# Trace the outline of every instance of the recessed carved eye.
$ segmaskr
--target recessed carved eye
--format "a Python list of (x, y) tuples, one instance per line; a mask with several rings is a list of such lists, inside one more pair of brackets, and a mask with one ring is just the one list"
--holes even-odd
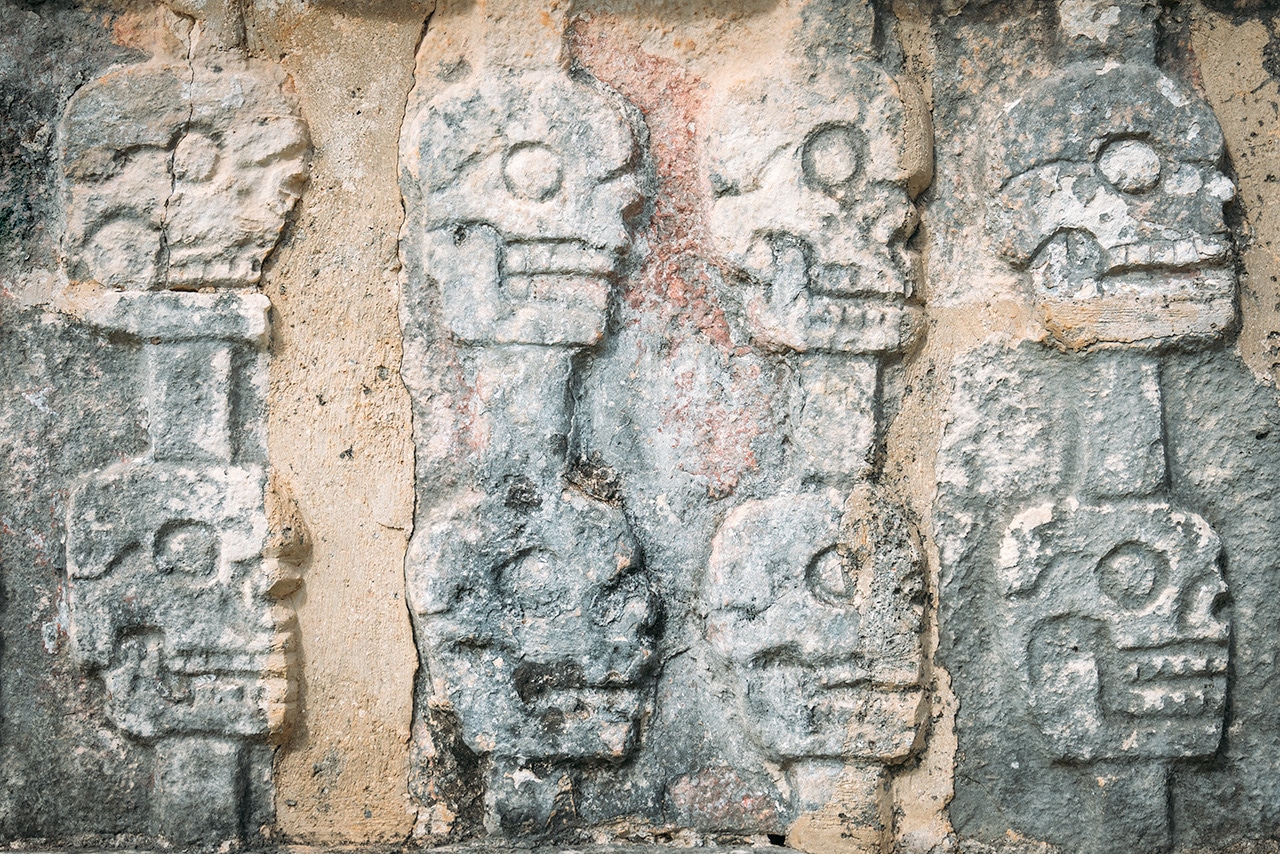
[(218, 533), (212, 526), (201, 522), (184, 520), (167, 523), (158, 533), (154, 545), (154, 557), (156, 569), (162, 574), (181, 573), (200, 578), (211, 578), (217, 574), (220, 543)]
[(200, 134), (190, 133), (180, 141), (173, 154), (173, 172), (177, 178), (196, 182), (208, 180), (216, 170), (219, 158), (219, 149), (216, 143), (208, 137)]
[(1143, 543), (1131, 541), (1115, 547), (1099, 563), (1097, 569), (1099, 582), (1104, 594), (1125, 609), (1136, 610), (1145, 607), (1155, 600), (1168, 584), (1170, 567), (1166, 557)]
[(802, 167), (806, 181), (812, 188), (831, 196), (841, 196), (862, 166), (862, 146), (860, 137), (852, 127), (845, 125), (837, 125), (821, 128), (812, 133), (803, 146)]
[(509, 149), (503, 162), (503, 177), (509, 191), (515, 196), (536, 201), (544, 201), (555, 195), (561, 187), (563, 172), (561, 159), (555, 151), (542, 143), (522, 143)]
[(1108, 144), (1101, 152), (1097, 161), (1099, 169), (1109, 182), (1122, 191), (1128, 193), (1142, 193), (1154, 188), (1160, 181), (1161, 165), (1159, 156), (1149, 143), (1135, 139), (1123, 139)]
[(843, 560), (836, 547), (831, 547), (815, 555), (808, 566), (806, 579), (810, 590), (819, 601), (839, 607), (848, 607), (852, 596), (851, 583)]

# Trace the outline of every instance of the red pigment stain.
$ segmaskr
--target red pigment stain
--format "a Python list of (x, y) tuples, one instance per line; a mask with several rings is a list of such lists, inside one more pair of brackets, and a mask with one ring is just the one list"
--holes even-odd
[[(653, 336), (666, 343), (668, 364), (675, 364), (681, 345), (687, 341), (709, 341), (727, 362), (727, 379), (741, 391), (759, 387), (759, 366), (734, 358), (752, 353), (749, 348), (735, 347), (725, 315), (711, 287), (715, 253), (707, 232), (706, 215), (711, 203), (711, 186), (702, 176), (700, 144), (695, 126), (703, 105), (703, 80), (677, 62), (646, 53), (638, 44), (622, 42), (622, 28), (608, 15), (595, 13), (590, 21), (576, 20), (571, 30), (571, 48), (576, 58), (600, 80), (618, 91), (643, 113), (650, 134), (649, 145), (658, 180), (658, 190), (647, 232), (651, 252), (640, 271), (626, 283), (622, 296), (631, 316), (628, 324), (646, 326)], [(674, 398), (664, 406), (663, 421), (678, 438), (694, 445), (701, 460), (686, 472), (706, 478), (713, 498), (731, 493), (743, 472), (758, 465), (750, 442), (765, 431), (756, 415), (770, 409), (768, 398), (757, 391), (749, 408), (731, 408), (712, 394), (695, 394), (694, 377), (682, 374), (674, 377)]]
[(623, 297), (637, 311), (654, 314), (687, 335), (692, 327), (698, 330), (727, 354), (734, 350), (726, 319), (709, 287), (712, 252), (707, 235), (704, 213), (711, 204), (710, 182), (703, 182), (699, 168), (700, 150), (694, 127), (702, 106), (702, 80), (673, 61), (648, 54), (633, 44), (620, 44), (608, 18), (597, 14), (589, 23), (578, 19), (572, 30), (572, 46), (578, 58), (597, 78), (619, 91), (643, 112), (650, 134), (650, 147), (660, 186), (648, 230), (652, 251), (640, 273), (629, 281)]

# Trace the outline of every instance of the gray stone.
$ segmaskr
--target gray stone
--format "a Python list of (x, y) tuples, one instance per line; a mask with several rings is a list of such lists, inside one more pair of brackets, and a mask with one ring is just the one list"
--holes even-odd
[[(1051, 333), (1069, 347), (1116, 344), (1158, 345), (1171, 340), (1214, 339), (1234, 326), (1236, 272), (1222, 206), (1236, 194), (1233, 183), (1219, 171), (1224, 142), (1216, 117), (1203, 99), (1152, 65), (1151, 27), (1130, 22), (1135, 35), (1102, 30), (1127, 61), (1117, 63), (1113, 56), (1076, 62), (1022, 93), (1004, 111), (999, 145), (992, 151), (999, 183), (990, 228), (1001, 253), (1030, 275), (1034, 302)], [(1129, 16), (1137, 4), (1120, 4), (1111, 23), (1120, 28), (1120, 8)]]
[[(417, 728), (419, 745), (445, 740), (481, 759), (460, 762), (475, 768), (447, 807), (453, 814), (483, 790), (482, 822), (490, 833), (542, 833), (576, 827), (575, 791), (598, 764), (616, 765), (634, 754), (652, 699), (658, 612), (642, 555), (605, 470), (570, 465), (568, 438), (577, 431), (570, 394), (575, 382), (575, 352), (602, 339), (617, 266), (630, 241), (630, 222), (638, 202), (634, 132), (616, 97), (601, 86), (569, 78), (555, 63), (539, 67), (475, 72), (447, 82), (415, 108), (401, 149), (410, 214), (405, 230), (409, 280), (401, 316), (407, 335), (433, 328), (425, 300), (437, 301), (462, 393), (473, 401), (473, 418), (458, 431), (468, 450), (450, 474), (464, 482), (451, 490), (419, 473), (417, 518), (406, 564), (407, 585), (423, 664), (418, 704), (436, 704), (436, 713)], [(432, 397), (431, 381), (407, 368), (405, 380), (420, 407)], [(424, 418), (414, 424), (420, 446), (435, 442), (436, 425)]]
[(136, 382), (146, 409), (146, 450), (80, 476), (70, 492), (66, 542), (68, 632), (76, 661), (106, 685), (105, 714), (121, 731), (153, 748), (152, 822), (144, 829), (179, 845), (234, 840), (257, 832), (270, 798), (270, 741), (284, 735), (297, 693), (289, 670), (296, 648), (294, 616), (279, 600), (296, 589), (298, 556), (268, 523), (265, 426), (267, 299), (257, 292), (179, 293), (164, 291), (254, 285), (305, 177), (307, 137), (295, 105), (282, 91), (283, 75), (231, 53), (208, 52), (193, 45), (187, 67), (156, 61), (112, 72), (82, 88), (69, 102), (61, 127), (69, 222), (64, 247), (69, 275), (129, 291), (95, 291), (71, 304), (88, 320), (144, 356)]

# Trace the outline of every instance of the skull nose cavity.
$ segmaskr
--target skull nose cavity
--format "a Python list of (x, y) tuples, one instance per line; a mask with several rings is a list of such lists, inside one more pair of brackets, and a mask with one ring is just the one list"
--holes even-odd
[(839, 195), (856, 175), (861, 165), (860, 146), (854, 130), (846, 125), (824, 127), (811, 134), (804, 144), (802, 162), (804, 177), (811, 188), (828, 195)]
[(1098, 167), (1106, 179), (1114, 186), (1126, 193), (1142, 193), (1154, 188), (1160, 180), (1161, 166), (1159, 156), (1149, 143), (1135, 139), (1124, 139), (1109, 143), (1098, 157)]
[(506, 154), (503, 165), (503, 177), (508, 190), (517, 197), (537, 201), (544, 201), (555, 195), (561, 187), (563, 174), (561, 159), (552, 149), (542, 143), (521, 143), (511, 148)]

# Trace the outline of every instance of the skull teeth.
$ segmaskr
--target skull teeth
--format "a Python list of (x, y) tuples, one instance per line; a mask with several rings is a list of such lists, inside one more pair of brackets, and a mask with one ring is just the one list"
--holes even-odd
[(613, 253), (594, 249), (577, 242), (546, 242), (509, 243), (505, 249), (504, 266), (507, 273), (514, 276), (545, 274), (608, 276), (614, 271), (616, 261)]

